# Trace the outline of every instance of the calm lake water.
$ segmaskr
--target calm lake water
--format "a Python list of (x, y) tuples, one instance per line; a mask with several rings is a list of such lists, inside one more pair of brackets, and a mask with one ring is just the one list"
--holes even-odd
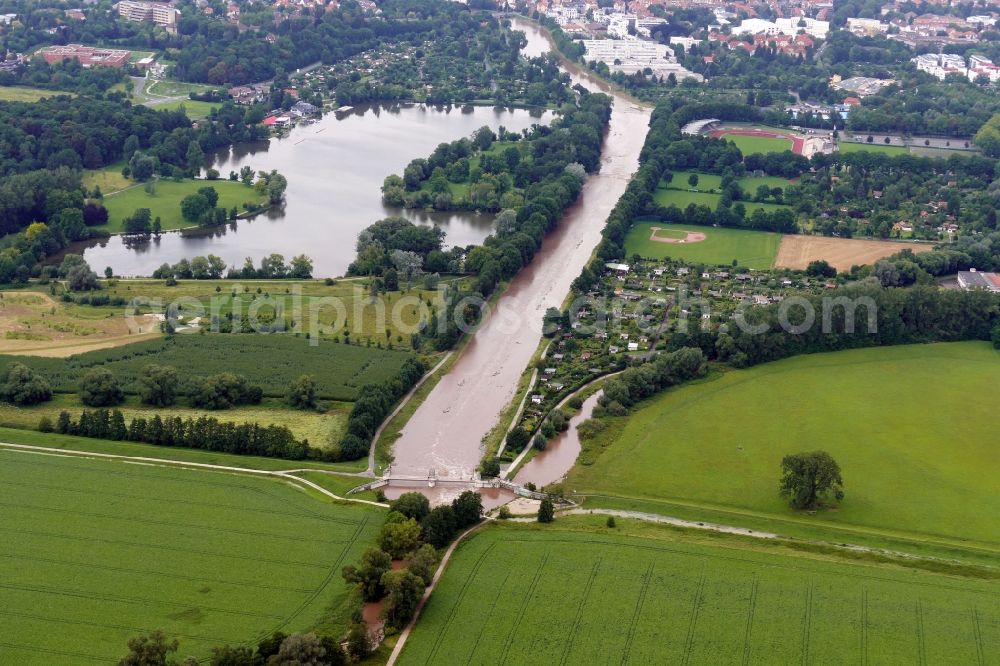
[(539, 123), (551, 123), (552, 113), (540, 111), (502, 110), (486, 107), (428, 107), (412, 105), (390, 107), (360, 107), (345, 114), (330, 114), (315, 124), (294, 128), (288, 137), (255, 144), (242, 144), (211, 155), (209, 160), (224, 175), (247, 164), (256, 170), (277, 170), (289, 179), (285, 207), (222, 227), (192, 232), (169, 233), (139, 244), (127, 243), (117, 236), (86, 248), (85, 257), (97, 272), (110, 265), (118, 275), (149, 275), (158, 265), (213, 252), (231, 265), (241, 265), (248, 255), (258, 264), (261, 257), (277, 251), (287, 258), (304, 253), (313, 258), (316, 277), (343, 275), (354, 256), (355, 239), (360, 230), (387, 215), (404, 215), (418, 223), (438, 225), (447, 232), (447, 245), (479, 244), (492, 231), (493, 215), (428, 213), (388, 208), (382, 204), (380, 187), (387, 174), (400, 173), (411, 159), (428, 156), (438, 144), (467, 136), (484, 125), (518, 131)]

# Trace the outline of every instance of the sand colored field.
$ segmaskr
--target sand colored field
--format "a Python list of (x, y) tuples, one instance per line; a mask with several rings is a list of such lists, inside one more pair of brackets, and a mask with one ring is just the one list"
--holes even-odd
[(834, 238), (830, 237), (798, 235), (783, 235), (775, 262), (775, 267), (782, 268), (805, 269), (812, 260), (825, 260), (839, 271), (849, 270), (853, 265), (872, 264), (878, 260), (906, 249), (917, 253), (931, 250), (933, 245), (901, 242)]
[(662, 228), (658, 227), (651, 227), (650, 241), (665, 243), (692, 243), (704, 241), (706, 237), (705, 233), (685, 231), (674, 232), (677, 237), (662, 235), (658, 235)]
[(118, 312), (109, 313), (106, 309), (93, 309), (57, 302), (47, 294), (30, 291), (20, 292), (6, 291), (0, 299), (0, 353), (53, 357), (64, 357), (84, 352), (129, 344), (160, 335), (158, 319), (145, 315), (136, 316), (131, 322)]

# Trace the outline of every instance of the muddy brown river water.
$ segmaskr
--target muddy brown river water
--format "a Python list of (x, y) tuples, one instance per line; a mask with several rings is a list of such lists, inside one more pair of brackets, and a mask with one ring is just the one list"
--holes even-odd
[[(501, 412), (514, 398), (518, 381), (531, 359), (541, 335), (542, 318), (546, 308), (559, 306), (600, 240), (600, 233), (608, 216), (638, 165), (638, 158), (648, 127), (650, 112), (617, 95), (603, 150), (600, 172), (588, 179), (579, 198), (565, 214), (558, 228), (548, 236), (531, 264), (523, 269), (500, 298), (495, 309), (472, 338), (461, 356), (428, 396), (404, 428), (394, 448), (393, 474), (426, 476), (432, 469), (438, 478), (467, 478), (473, 473), (483, 455), (482, 440), (497, 422)], [(546, 36), (532, 23), (515, 19), (515, 28), (525, 31), (529, 42), (527, 54), (534, 55), (550, 47)], [(577, 454), (557, 455), (553, 449), (552, 463), (545, 463), (544, 476), (558, 478), (571, 467)], [(596, 91), (604, 87), (582, 72), (571, 72), (574, 81)], [(456, 493), (440, 485), (432, 493), (438, 501)], [(390, 487), (386, 493), (391, 496), (402, 490)]]

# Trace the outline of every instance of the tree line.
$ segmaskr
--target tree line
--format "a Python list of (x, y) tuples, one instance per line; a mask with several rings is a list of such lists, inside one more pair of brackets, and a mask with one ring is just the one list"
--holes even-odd
[(367, 456), (375, 433), (381, 425), (397, 401), (413, 388), (427, 370), (426, 364), (418, 358), (411, 357), (406, 360), (395, 378), (382, 384), (369, 384), (362, 387), (348, 417), (346, 431), (339, 444), (340, 459), (353, 460)]
[(41, 431), (84, 437), (134, 442), (173, 447), (199, 449), (233, 454), (269, 457), (293, 460), (314, 459), (329, 459), (327, 451), (310, 447), (308, 440), (297, 440), (287, 427), (254, 423), (221, 422), (213, 417), (184, 418), (173, 416), (134, 417), (127, 424), (121, 410), (98, 409), (93, 411), (85, 410), (74, 420), (68, 411), (61, 411), (55, 425), (43, 421), (40, 425)]

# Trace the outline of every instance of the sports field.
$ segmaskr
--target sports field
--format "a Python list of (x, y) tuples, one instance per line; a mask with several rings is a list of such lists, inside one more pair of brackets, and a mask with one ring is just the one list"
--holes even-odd
[(779, 268), (805, 269), (811, 261), (822, 259), (841, 271), (848, 271), (852, 266), (872, 264), (879, 260), (904, 250), (910, 250), (915, 253), (930, 251), (934, 246), (929, 243), (914, 243), (860, 239), (851, 239), (805, 235), (783, 235), (774, 264)]
[[(656, 222), (637, 222), (629, 232), (625, 241), (626, 257), (637, 253), (646, 258), (663, 258), (668, 257), (715, 265), (730, 265), (734, 259), (742, 266), (759, 269), (771, 268), (781, 239), (781, 234), (727, 228), (699, 227), (688, 225), (675, 225)], [(653, 226), (660, 229), (657, 235), (662, 236), (681, 231), (702, 232), (706, 237), (704, 241), (692, 243), (664, 243), (651, 240)]]
[(4, 573), (0, 581), (0, 662), (22, 665), (115, 663), (125, 652), (126, 639), (158, 628), (180, 641), (179, 655), (206, 658), (211, 646), (252, 642), (276, 630), (299, 631), (333, 622), (346, 627), (347, 589), (340, 577), (341, 566), (356, 559), (373, 538), (381, 519), (379, 510), (358, 506), (336, 505), (284, 482), (208, 471), (134, 465), (121, 462), (48, 456), (0, 450), (0, 487), (3, 491), (0, 548)]
[(608, 429), (595, 444), (608, 446), (591, 466), (577, 465), (565, 484), (579, 493), (647, 499), (722, 510), (739, 515), (769, 516), (781, 520), (798, 516), (777, 493), (782, 456), (791, 453), (826, 449), (842, 468), (846, 498), (836, 510), (821, 512), (807, 522), (814, 525), (870, 528), (965, 543), (976, 543), (996, 553), (1000, 548), (1000, 457), (997, 453), (995, 388), (1000, 380), (1000, 353), (984, 341), (865, 349), (803, 356), (723, 374), (660, 394), (634, 410), (630, 416), (609, 420)]
[(144, 184), (136, 184), (126, 189), (104, 197), (103, 203), (109, 213), (109, 221), (107, 225), (95, 228), (113, 233), (120, 233), (124, 231), (123, 220), (134, 213), (137, 208), (150, 208), (152, 218), (161, 217), (162, 229), (167, 230), (197, 226), (182, 217), (180, 203), (185, 196), (196, 193), (199, 188), (210, 186), (215, 188), (219, 195), (217, 206), (228, 210), (235, 206), (239, 212), (243, 212), (243, 204), (247, 202), (262, 204), (267, 199), (241, 183), (224, 180), (211, 181), (188, 179), (179, 182), (167, 179), (155, 180), (153, 195), (147, 193)]
[(785, 548), (685, 534), (620, 518), (616, 529), (604, 528), (604, 516), (560, 517), (551, 526), (491, 525), (461, 544), (402, 653), (399, 664), (743, 664), (983, 664), (1000, 650), (1000, 588), (996, 583), (802, 555)]
[(732, 142), (740, 149), (744, 156), (754, 154), (764, 154), (774, 152), (792, 151), (801, 155), (805, 140), (799, 135), (786, 130), (763, 127), (723, 127), (725, 128), (710, 131), (709, 135), (715, 138), (723, 138)]
[[(711, 192), (698, 192), (670, 189), (657, 189), (654, 194), (654, 200), (660, 205), (666, 207), (673, 205), (683, 209), (690, 204), (707, 206), (714, 211), (718, 205), (722, 195)], [(772, 203), (758, 203), (750, 201), (733, 202), (733, 206), (739, 203), (743, 205), (747, 215), (759, 208), (769, 212), (773, 212), (789, 206)], [(747, 193), (752, 195), (752, 191)]]

